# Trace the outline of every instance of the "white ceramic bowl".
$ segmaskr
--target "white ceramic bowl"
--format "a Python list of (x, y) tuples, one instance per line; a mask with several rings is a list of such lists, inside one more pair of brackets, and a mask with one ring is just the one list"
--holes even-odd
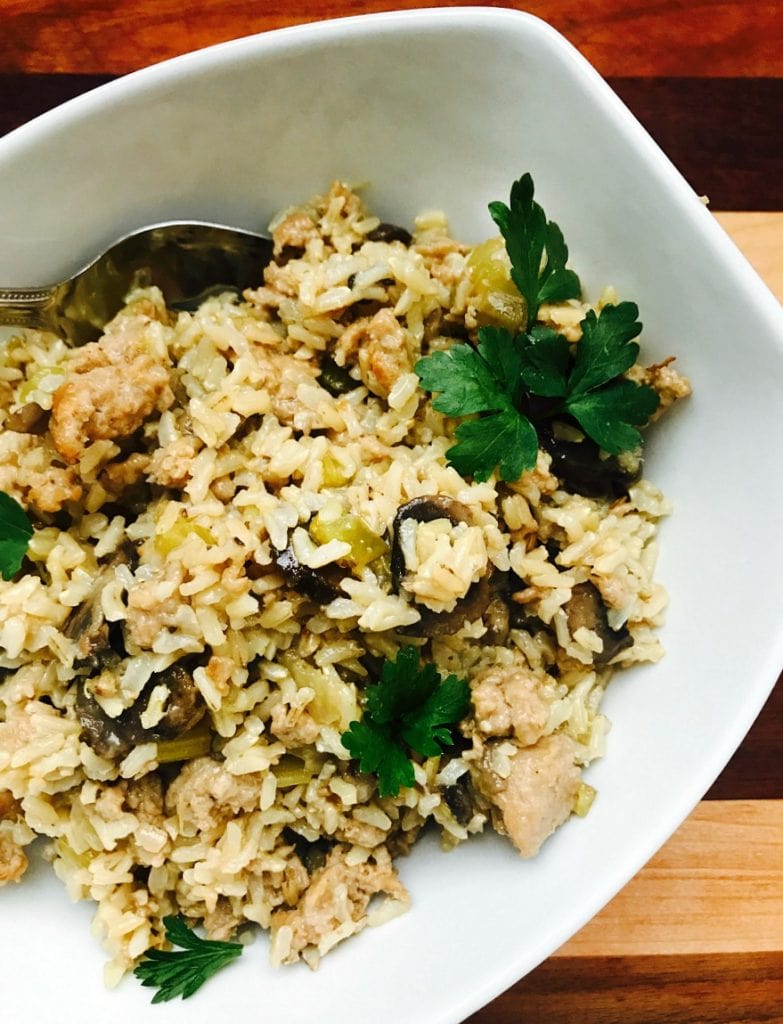
[(494, 232), (486, 202), (507, 196), (511, 180), (530, 169), (543, 205), (562, 227), (589, 295), (609, 281), (641, 307), (644, 354), (651, 359), (674, 352), (695, 386), (695, 396), (653, 432), (647, 474), (675, 500), (677, 512), (662, 530), (659, 575), (672, 594), (663, 663), (625, 674), (610, 689), (605, 706), (614, 724), (607, 758), (588, 772), (600, 795), (587, 819), (570, 821), (532, 862), (523, 862), (502, 842), (487, 835), (446, 856), (426, 841), (400, 868), (414, 899), (411, 913), (336, 949), (316, 974), (301, 966), (274, 972), (266, 965), (265, 940), (188, 1002), (150, 1008), (149, 994), (132, 979), (110, 994), (101, 985), (102, 953), (88, 932), (91, 907), (72, 904), (44, 866), (0, 897), (4, 1020), (27, 1024), (83, 1018), (194, 1024), (248, 1013), (253, 1020), (353, 1024), (452, 1024), (478, 1008), (551, 953), (597, 911), (669, 836), (719, 773), (762, 705), (783, 662), (782, 480), (783, 317), (776, 302), (672, 166), (598, 75), (559, 34), (532, 17), (500, 10), (471, 8), (388, 14), (295, 28), (233, 42), (141, 71), (69, 103), (0, 140), (0, 281), (38, 283), (63, 275), (125, 230), (156, 219), (201, 218), (261, 227), (275, 210), (325, 187), (333, 177), (368, 182), (367, 199), (388, 219), (405, 223), (424, 206), (448, 210), (456, 233), (475, 242)]

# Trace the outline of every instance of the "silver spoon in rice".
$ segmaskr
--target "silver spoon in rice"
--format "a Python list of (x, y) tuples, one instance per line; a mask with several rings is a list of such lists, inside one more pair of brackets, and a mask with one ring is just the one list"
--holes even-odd
[(237, 292), (261, 282), (263, 269), (272, 259), (273, 242), (270, 238), (244, 230), (200, 222), (168, 222), (145, 227), (119, 239), (105, 251), (65, 281), (43, 287), (0, 287), (0, 325), (40, 329), (54, 332), (71, 344), (79, 345), (99, 338), (103, 326), (120, 310), (131, 287), (155, 285), (160, 287), (168, 305), (173, 308), (192, 310), (210, 295), (232, 290)]

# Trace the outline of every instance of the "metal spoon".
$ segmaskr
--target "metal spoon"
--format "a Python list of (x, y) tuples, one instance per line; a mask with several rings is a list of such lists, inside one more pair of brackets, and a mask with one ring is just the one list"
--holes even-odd
[(122, 238), (67, 280), (57, 284), (40, 287), (0, 287), (0, 324), (53, 331), (72, 344), (79, 345), (98, 338), (105, 324), (119, 311), (129, 290), (135, 286), (158, 285), (170, 307), (193, 310), (207, 295), (229, 290), (238, 291), (261, 282), (263, 268), (272, 258), (272, 239), (245, 230), (198, 222), (170, 222), (145, 227)]

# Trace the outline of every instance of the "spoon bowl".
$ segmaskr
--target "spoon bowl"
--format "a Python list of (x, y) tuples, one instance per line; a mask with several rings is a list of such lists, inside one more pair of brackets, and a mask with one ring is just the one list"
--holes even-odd
[(71, 344), (78, 345), (97, 339), (105, 325), (121, 308), (128, 293), (134, 287), (155, 285), (161, 288), (168, 305), (176, 309), (193, 309), (209, 295), (232, 290), (239, 292), (260, 281), (263, 268), (272, 258), (273, 244), (271, 238), (245, 230), (195, 221), (162, 223), (145, 227), (123, 237), (65, 281), (41, 287), (0, 287), (0, 324), (53, 331)]

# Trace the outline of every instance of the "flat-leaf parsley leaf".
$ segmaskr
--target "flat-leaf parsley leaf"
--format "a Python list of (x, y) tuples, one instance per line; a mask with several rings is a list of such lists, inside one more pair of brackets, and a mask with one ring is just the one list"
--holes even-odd
[(524, 352), (505, 329), (485, 326), (479, 332), (478, 345), (458, 344), (448, 350), (437, 352), (418, 361), (415, 368), (425, 389), (440, 392), (433, 402), (434, 409), (453, 416), (483, 413), (494, 414), (457, 426), (456, 434), (459, 443), (448, 450), (449, 460), (462, 475), (472, 475), (478, 480), (487, 480), (497, 465), (503, 480), (516, 481), (523, 471), (535, 465), (538, 447), (537, 435), (531, 423), (517, 408)]
[(0, 574), (4, 580), (10, 581), (20, 569), (33, 533), (33, 528), (22, 506), (14, 499), (5, 493), (0, 491)]
[(166, 937), (173, 945), (181, 947), (181, 951), (154, 949), (147, 950), (145, 957), (134, 969), (134, 974), (144, 986), (158, 988), (151, 1003), (165, 1002), (180, 996), (184, 999), (192, 995), (215, 973), (241, 955), (244, 949), (240, 943), (209, 940), (200, 937), (187, 925), (182, 917), (167, 916), (163, 918)]
[(511, 265), (511, 278), (526, 302), (528, 330), (515, 336), (503, 327), (481, 326), (476, 345), (461, 343), (420, 358), (414, 367), (424, 390), (436, 393), (432, 407), (447, 415), (476, 417), (456, 426), (457, 443), (446, 452), (448, 461), (463, 475), (485, 482), (495, 470), (501, 479), (511, 483), (536, 465), (539, 439), (535, 424), (561, 415), (575, 423), (601, 448), (612, 455), (637, 448), (642, 441), (639, 431), (660, 404), (656, 391), (622, 376), (635, 364), (640, 348), (634, 340), (642, 330), (637, 307), (632, 301), (605, 305), (598, 314), (590, 309), (581, 322), (582, 338), (574, 346), (560, 333), (536, 320), (540, 304), (580, 297), (581, 287), (577, 275), (566, 267), (568, 250), (559, 227), (547, 219), (542, 207), (534, 201), (533, 179), (527, 173), (512, 185), (509, 205), (499, 202), (490, 203), (490, 212), (501, 231)]
[(511, 263), (511, 278), (525, 300), (528, 327), (535, 323), (540, 305), (547, 302), (557, 302), (580, 297), (581, 285), (575, 272), (566, 268), (568, 250), (558, 224), (547, 220), (544, 210), (534, 199), (534, 187), (531, 175), (527, 172), (511, 186), (509, 206), (497, 200), (489, 205), (490, 214), (501, 231)]
[(362, 720), (351, 722), (349, 730), (342, 734), (343, 745), (359, 763), (359, 770), (377, 775), (380, 796), (397, 796), (401, 787), (413, 786), (415, 778), (409, 751), (426, 757), (437, 756), (454, 741), (451, 727), (465, 717), (471, 705), (468, 682), (450, 674), (444, 681), (433, 664), (420, 665), (418, 650), (409, 645), (401, 649), (394, 661), (386, 660), (382, 666), (380, 682), (365, 690), (365, 706)]

